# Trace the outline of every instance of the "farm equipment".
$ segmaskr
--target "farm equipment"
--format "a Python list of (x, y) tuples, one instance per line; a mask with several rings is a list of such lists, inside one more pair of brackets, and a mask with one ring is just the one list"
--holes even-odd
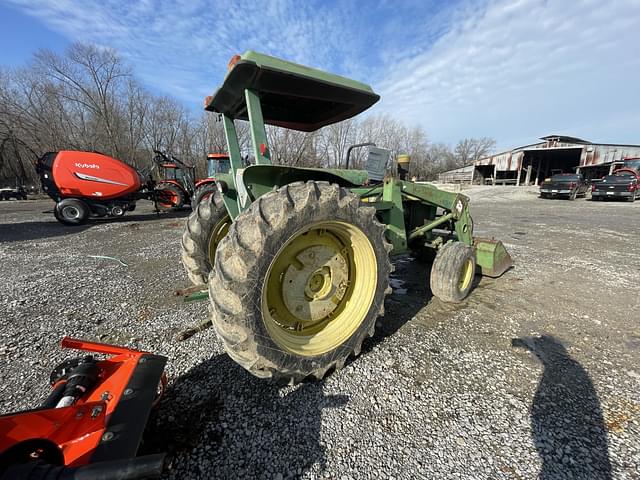
[(192, 209), (195, 209), (202, 200), (207, 198), (216, 191), (215, 179), (220, 174), (228, 174), (230, 168), (230, 162), (228, 154), (224, 153), (211, 153), (207, 155), (207, 178), (202, 179), (197, 181), (195, 185), (195, 191), (191, 203)]
[[(151, 170), (143, 173), (116, 159), (99, 153), (78, 151), (48, 152), (37, 161), (36, 169), (40, 176), (43, 190), (55, 201), (54, 214), (57, 220), (66, 225), (83, 225), (91, 216), (100, 217), (119, 217), (135, 209), (137, 200), (144, 199), (154, 201), (161, 209), (179, 208), (181, 196), (177, 194), (174, 183), (165, 182), (157, 185), (151, 176), (152, 170), (169, 158), (161, 152), (156, 151), (155, 163)], [(176, 159), (172, 157), (175, 175), (184, 168), (175, 163)], [(183, 177), (190, 178), (187, 170)]]
[(207, 154), (207, 178), (195, 180), (195, 167), (186, 164), (174, 156), (160, 151), (155, 151), (154, 161), (160, 170), (162, 178), (154, 188), (157, 195), (157, 206), (163, 210), (178, 209), (190, 204), (193, 209), (204, 198), (206, 198), (215, 191), (215, 176), (219, 173), (229, 173), (229, 159), (227, 154)]
[[(197, 206), (188, 219), (182, 242), (182, 260), (195, 289), (207, 287), (211, 305), (210, 320), (230, 357), (255, 376), (293, 383), (307, 377), (323, 378), (328, 370), (341, 368), (350, 355), (358, 355), (364, 338), (373, 336), (377, 317), (384, 314), (384, 297), (391, 292), (389, 278), (392, 268), (389, 257), (411, 253), (425, 253), (434, 258), (429, 275), (432, 295), (446, 302), (461, 302), (471, 291), (476, 268), (484, 275), (498, 277), (513, 264), (501, 241), (475, 238), (466, 195), (443, 191), (431, 185), (411, 182), (388, 173), (390, 152), (370, 145), (365, 170), (304, 168), (272, 165), (265, 124), (308, 132), (353, 117), (376, 103), (380, 97), (366, 84), (250, 51), (233, 58), (223, 83), (213, 95), (205, 99), (205, 110), (220, 113), (226, 136), (231, 169), (216, 179), (217, 192)], [(255, 164), (245, 167), (242, 161), (234, 120), (249, 120)], [(405, 178), (409, 159), (402, 157), (401, 172)]]
[(159, 192), (157, 203), (158, 207), (163, 210), (180, 209), (186, 204), (190, 204), (196, 188), (195, 179), (195, 168), (184, 163), (174, 156), (158, 151), (154, 151), (155, 154), (154, 161), (159, 168), (162, 178), (155, 187), (156, 192)]
[(40, 406), (30, 410), (0, 415), (0, 480), (20, 479), (41, 480), (82, 479), (86, 480), (158, 478), (163, 470), (164, 454), (135, 457), (151, 408), (159, 402), (167, 382), (164, 373), (165, 357), (126, 348), (68, 338), (63, 338), (62, 347), (109, 357), (97, 360), (93, 355), (67, 360), (54, 369), (50, 378), (52, 392)]

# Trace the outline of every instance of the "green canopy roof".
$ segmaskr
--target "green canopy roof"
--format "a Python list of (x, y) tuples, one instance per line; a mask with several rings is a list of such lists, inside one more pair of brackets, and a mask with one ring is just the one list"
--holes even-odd
[(313, 131), (325, 126), (350, 118), (362, 112), (378, 101), (380, 97), (367, 85), (350, 79), (251, 51), (247, 51), (237, 59), (226, 76), (222, 85), (211, 97), (206, 98), (205, 110), (222, 113), (233, 119), (248, 120), (244, 93), (245, 89), (250, 89), (259, 94), (264, 123), (302, 131)]

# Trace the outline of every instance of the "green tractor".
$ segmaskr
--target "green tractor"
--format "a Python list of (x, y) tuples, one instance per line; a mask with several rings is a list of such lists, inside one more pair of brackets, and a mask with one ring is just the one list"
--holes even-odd
[[(364, 339), (373, 335), (377, 317), (384, 314), (385, 296), (391, 292), (389, 278), (392, 268), (390, 257), (412, 253), (433, 258), (429, 281), (433, 295), (445, 302), (461, 302), (470, 292), (476, 271), (496, 278), (511, 266), (511, 258), (500, 241), (474, 238), (467, 196), (404, 180), (406, 156), (398, 166), (399, 176), (387, 175), (389, 151), (370, 146), (365, 170), (302, 168), (272, 165), (265, 124), (308, 132), (353, 117), (380, 100), (369, 86), (353, 80), (250, 51), (233, 58), (221, 88), (205, 100), (205, 109), (222, 115), (231, 166), (229, 174), (217, 176), (217, 193), (199, 204), (189, 217), (183, 237), (182, 261), (194, 285), (208, 284), (212, 324), (230, 357), (254, 375), (292, 383), (308, 377), (322, 378), (331, 369), (340, 369), (350, 355), (359, 355)], [(234, 120), (249, 120), (255, 164), (246, 167), (242, 160)]]

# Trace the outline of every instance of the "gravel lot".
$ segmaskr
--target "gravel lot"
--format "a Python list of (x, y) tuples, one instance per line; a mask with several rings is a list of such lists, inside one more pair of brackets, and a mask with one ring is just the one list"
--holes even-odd
[[(409, 258), (397, 259), (391, 294), (376, 337), (367, 342), (362, 355), (323, 381), (282, 388), (250, 376), (227, 357), (211, 328), (182, 343), (174, 340), (177, 333), (207, 316), (207, 303), (183, 304), (173, 291), (188, 284), (179, 260), (179, 242), (186, 213), (156, 216), (148, 203), (119, 221), (98, 221), (81, 228), (64, 227), (53, 220), (51, 200), (0, 202), (0, 310), (0, 413), (30, 407), (46, 396), (49, 371), (66, 356), (56, 345), (64, 334), (146, 349), (169, 357), (170, 389), (149, 425), (143, 451), (169, 451), (174, 461), (166, 478), (331, 478), (339, 479), (400, 478), (504, 479), (555, 478), (640, 478), (640, 254), (640, 203), (539, 200), (533, 189), (498, 187), (470, 190), (476, 234), (502, 239), (514, 258), (515, 267), (499, 279), (477, 278), (477, 287), (463, 304), (452, 307), (430, 297), (427, 267)], [(112, 256), (124, 263), (94, 256)]]

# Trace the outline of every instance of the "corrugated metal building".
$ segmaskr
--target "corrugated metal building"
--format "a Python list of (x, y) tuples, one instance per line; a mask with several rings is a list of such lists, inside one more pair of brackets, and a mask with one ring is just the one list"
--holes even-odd
[(475, 166), (473, 165), (468, 166), (448, 171), (438, 174), (438, 181), (441, 183), (473, 183), (473, 178)]
[(474, 172), (472, 177), (476, 183), (506, 183), (518, 185), (537, 185), (547, 177), (555, 173), (581, 173), (587, 178), (598, 178), (611, 172), (616, 166), (633, 159), (640, 159), (640, 145), (597, 144), (579, 138), (559, 135), (550, 135), (541, 138), (542, 142), (524, 146), (508, 151), (482, 158), (473, 163)]

